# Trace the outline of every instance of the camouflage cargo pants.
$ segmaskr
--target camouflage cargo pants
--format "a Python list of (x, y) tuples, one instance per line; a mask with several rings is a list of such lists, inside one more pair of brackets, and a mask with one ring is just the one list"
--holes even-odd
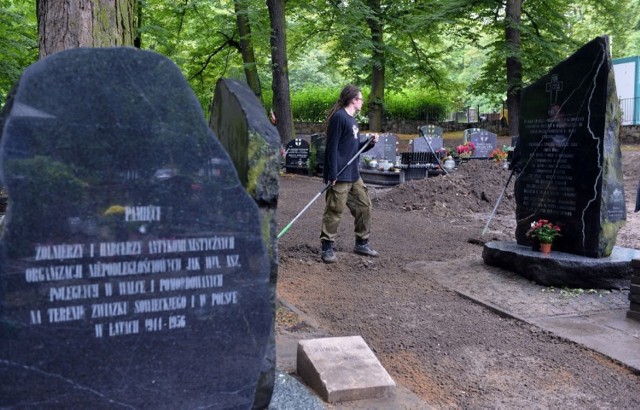
[(365, 240), (369, 237), (371, 221), (371, 209), (372, 205), (368, 195), (368, 189), (360, 177), (356, 182), (338, 182), (327, 190), (325, 199), (326, 203), (322, 224), (320, 239), (334, 242), (346, 205), (354, 218), (354, 229), (356, 240)]

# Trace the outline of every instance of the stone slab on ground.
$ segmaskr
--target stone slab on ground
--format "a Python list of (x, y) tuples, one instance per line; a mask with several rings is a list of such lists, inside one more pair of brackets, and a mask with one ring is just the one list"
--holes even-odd
[(640, 322), (626, 318), (627, 311), (623, 309), (619, 309), (606, 312), (580, 316), (552, 317), (533, 319), (533, 323), (555, 334), (597, 351), (611, 358), (624, 364), (640, 373)]
[[(407, 265), (405, 269), (427, 275), (454, 292), (501, 314), (526, 322), (598, 352), (627, 366), (640, 373), (640, 322), (629, 318), (629, 290), (581, 289), (559, 288), (542, 286), (510, 271), (487, 265), (477, 256), (444, 262), (424, 261), (416, 261)], [(475, 267), (467, 275), (459, 267), (463, 265)]]
[(325, 401), (332, 403), (356, 400), (388, 397), (394, 394), (396, 385), (361, 336), (323, 338), (299, 341), (297, 352), (297, 371), (303, 380), (317, 392)]

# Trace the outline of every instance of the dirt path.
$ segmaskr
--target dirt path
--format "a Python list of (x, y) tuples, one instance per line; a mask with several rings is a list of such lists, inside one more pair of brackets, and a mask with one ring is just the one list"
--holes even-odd
[[(372, 245), (381, 253), (381, 258), (371, 259), (353, 254), (353, 220), (346, 214), (336, 243), (338, 263), (327, 266), (320, 261), (318, 233), (324, 201), (320, 198), (279, 241), (280, 260), (279, 296), (315, 319), (327, 334), (337, 336), (362, 335), (394, 379), (437, 408), (640, 408), (640, 376), (594, 352), (558, 338), (534, 326), (500, 316), (446, 289), (437, 279), (445, 275), (451, 280), (471, 281), (470, 286), (480, 286), (484, 274), (502, 275), (498, 269), (484, 265), (481, 258), (482, 247), (470, 242), (470, 238), (478, 238), (509, 174), (487, 161), (471, 161), (450, 176), (412, 182), (393, 188), (369, 190), (374, 206)], [(640, 150), (626, 149), (622, 152), (629, 221), (618, 237), (618, 246), (640, 248), (640, 213), (633, 214), (636, 186), (640, 177)], [(279, 213), (280, 226), (284, 226), (323, 186), (320, 178), (286, 175), (281, 178)], [(624, 306), (628, 292), (597, 291), (565, 298), (549, 294), (537, 309), (557, 308), (559, 312), (567, 309), (598, 308), (598, 304)], [(509, 189), (484, 240), (512, 240), (515, 226), (513, 194)], [(540, 299), (541, 287), (530, 283), (532, 293)], [(509, 286), (494, 289), (509, 299)], [(505, 275), (504, 281), (514, 287), (514, 280)]]

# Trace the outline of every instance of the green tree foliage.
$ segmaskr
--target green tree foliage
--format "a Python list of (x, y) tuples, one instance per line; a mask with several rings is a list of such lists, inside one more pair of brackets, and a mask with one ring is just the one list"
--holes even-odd
[(38, 59), (37, 23), (35, 9), (35, 1), (21, 1), (1, 0), (0, 5), (0, 105), (4, 104), (4, 100), (24, 69)]
[[(209, 107), (216, 82), (221, 77), (235, 78), (245, 81), (234, 3), (232, 0), (193, 0), (178, 2), (170, 2), (159, 0), (145, 0), (142, 11), (141, 42), (142, 48), (156, 51), (172, 59), (181, 69), (191, 84), (203, 107)], [(256, 67), (260, 76), (260, 81), (266, 88), (270, 83), (270, 65), (269, 28), (268, 14), (264, 2), (256, 0), (247, 0), (242, 3), (247, 6), (247, 17), (251, 26), (252, 35), (251, 39), (256, 58)]]
[(482, 95), (503, 96), (506, 89), (506, 58), (514, 52), (518, 54), (523, 67), (523, 84), (528, 84), (546, 73), (550, 68), (566, 58), (582, 45), (597, 36), (607, 34), (613, 39), (613, 56), (618, 57), (630, 48), (629, 40), (637, 22), (638, 1), (588, 0), (578, 4), (564, 0), (529, 0), (522, 3), (522, 20), (519, 27), (521, 38), (521, 50), (510, 50), (504, 36), (505, 28), (504, 3), (491, 0), (476, 1), (458, 0), (448, 1), (442, 12), (457, 25), (455, 38), (460, 42), (467, 43), (479, 50), (485, 55), (481, 65), (476, 65), (477, 77), (469, 83), (471, 94), (478, 96)]
[[(376, 90), (381, 80), (384, 89), (399, 90), (408, 87), (420, 87), (439, 97), (443, 101), (451, 103), (453, 94), (448, 94), (452, 90), (446, 76), (446, 67), (443, 63), (447, 51), (442, 40), (446, 35), (446, 22), (433, 13), (437, 1), (352, 0), (308, 2), (300, 0), (289, 0), (291, 15), (290, 58), (297, 60), (304, 57), (308, 50), (320, 48), (327, 53), (327, 63), (347, 81)], [(377, 93), (369, 102), (369, 109), (373, 104), (384, 103), (384, 94)], [(382, 39), (376, 39), (371, 27), (377, 24), (381, 27)], [(380, 79), (375, 76), (381, 69), (383, 73)], [(292, 64), (292, 74), (297, 66)]]
[[(521, 60), (524, 86), (538, 78), (585, 43), (601, 33), (611, 36), (613, 58), (640, 54), (639, 0), (588, 0), (576, 3), (565, 0), (528, 0), (522, 3), (521, 50), (509, 50), (505, 40), (504, 1), (486, 0), (380, 0), (380, 19), (383, 28), (385, 111), (389, 110), (389, 95), (417, 89), (439, 103), (450, 106), (488, 104), (498, 109), (503, 103), (506, 87), (506, 57), (516, 51)], [(294, 105), (298, 93), (309, 86), (331, 86), (337, 92), (349, 82), (371, 90), (373, 60), (371, 32), (366, 20), (373, 16), (368, 0), (286, 0), (289, 74)], [(189, 81), (205, 110), (210, 104), (215, 83), (221, 76), (245, 80), (241, 55), (233, 0), (145, 0), (140, 2), (141, 23), (141, 48), (155, 50), (176, 62)], [(0, 0), (0, 94), (5, 97), (22, 70), (37, 59), (37, 30), (34, 0)], [(246, 0), (258, 73), (264, 91), (271, 88), (270, 24), (265, 2), (261, 0)]]

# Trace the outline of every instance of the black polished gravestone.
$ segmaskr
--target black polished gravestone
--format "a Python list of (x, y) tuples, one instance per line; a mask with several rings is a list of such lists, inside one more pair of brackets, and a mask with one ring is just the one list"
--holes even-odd
[(304, 171), (306, 174), (309, 166), (310, 148), (309, 143), (305, 140), (297, 138), (288, 142), (285, 148), (286, 156), (285, 161), (286, 171), (295, 173), (296, 172)]
[(98, 408), (251, 408), (272, 325), (269, 295), (269, 265), (256, 203), (244, 191), (231, 161), (207, 125), (198, 102), (178, 68), (171, 61), (155, 53), (126, 48), (75, 49), (53, 54), (26, 69), (4, 116), (1, 153), (3, 180), (10, 199), (1, 245), (0, 296), (0, 395), (3, 407)]
[(549, 73), (522, 91), (519, 131), (521, 138), (517, 147), (520, 152), (522, 171), (517, 178), (515, 186), (517, 228), (516, 233), (517, 244), (529, 245), (526, 233), (533, 221), (543, 218), (561, 226), (562, 236), (553, 242), (553, 249), (576, 255), (599, 258), (609, 256), (614, 248), (618, 230), (625, 224), (626, 214), (622, 174), (621, 155), (618, 136), (619, 128), (618, 102), (607, 37), (598, 37), (581, 48), (573, 55), (552, 69)]
[(497, 135), (488, 131), (484, 130), (480, 130), (469, 134), (468, 139), (470, 142), (474, 143), (475, 147), (474, 152), (473, 150), (472, 158), (489, 158), (492, 151), (496, 148), (497, 142)]

